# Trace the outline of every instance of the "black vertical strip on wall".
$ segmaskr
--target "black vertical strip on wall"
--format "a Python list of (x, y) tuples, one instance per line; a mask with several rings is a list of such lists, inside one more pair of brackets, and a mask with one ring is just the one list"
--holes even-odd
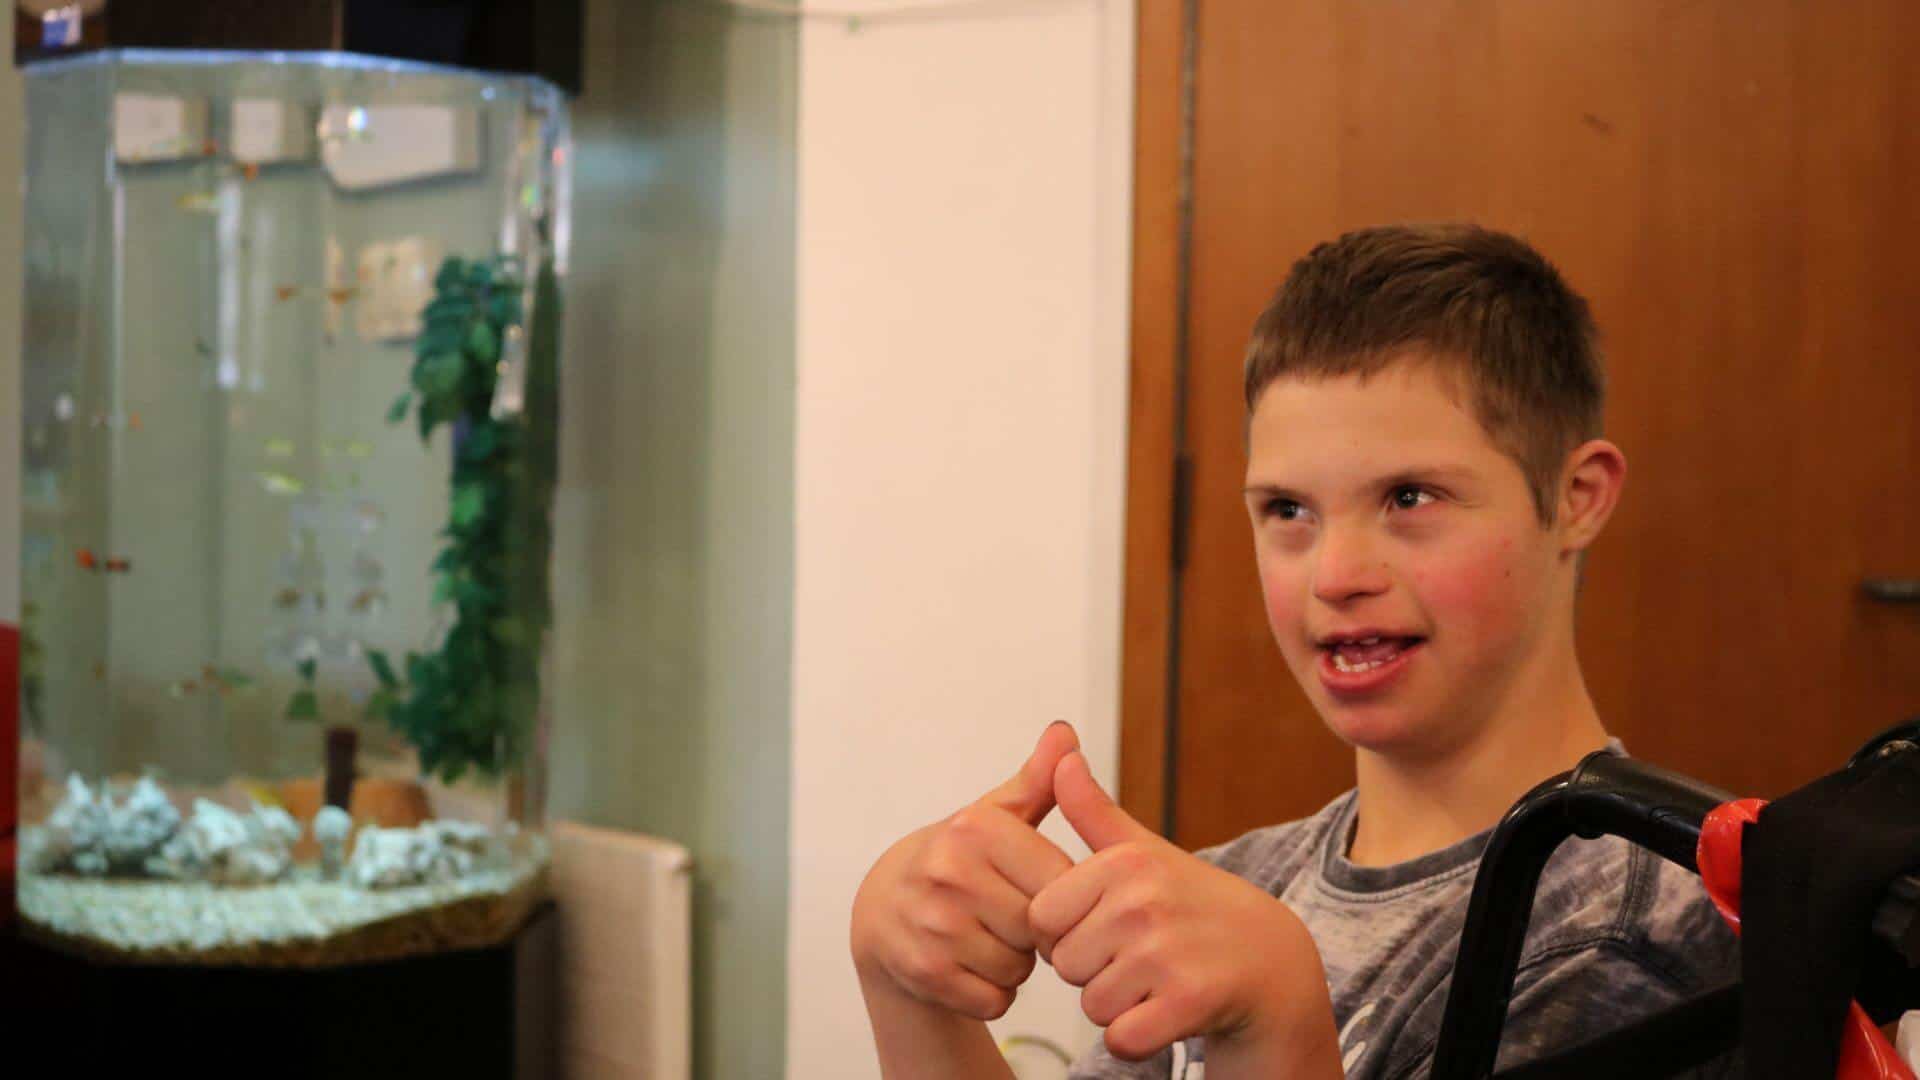
[(1173, 518), (1173, 564), (1169, 574), (1168, 641), (1166, 652), (1161, 834), (1173, 841), (1176, 835), (1179, 776), (1182, 597), (1185, 557), (1190, 533), (1192, 469), (1187, 447), (1191, 293), (1193, 245), (1196, 74), (1200, 0), (1183, 0), (1180, 110), (1178, 220), (1174, 344), (1174, 424), (1173, 428), (1175, 499)]

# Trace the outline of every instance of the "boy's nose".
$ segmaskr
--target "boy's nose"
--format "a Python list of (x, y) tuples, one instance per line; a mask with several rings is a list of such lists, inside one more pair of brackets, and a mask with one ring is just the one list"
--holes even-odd
[(1335, 604), (1386, 591), (1391, 581), (1388, 563), (1375, 546), (1362, 537), (1350, 533), (1338, 535), (1328, 531), (1321, 542), (1314, 567), (1312, 586), (1314, 596), (1323, 602)]

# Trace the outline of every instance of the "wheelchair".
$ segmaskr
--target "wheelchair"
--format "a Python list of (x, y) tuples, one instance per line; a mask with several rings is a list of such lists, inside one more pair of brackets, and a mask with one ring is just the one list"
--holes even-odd
[[(1576, 768), (1545, 781), (1516, 803), (1493, 832), (1476, 876), (1433, 1061), (1430, 1080), (1485, 1080), (1492, 1076), (1537, 885), (1549, 857), (1567, 838), (1619, 836), (1695, 873), (1703, 821), (1733, 797), (1706, 784), (1649, 763), (1602, 751), (1588, 756)], [(1739, 985), (1735, 983), (1544, 1059), (1499, 1072), (1498, 1080), (1603, 1077), (1665, 1077), (1687, 1072), (1739, 1046)], [(1875, 910), (1871, 947), (1892, 970), (1907, 972), (1904, 1000), (1920, 998), (1920, 874), (1896, 879)], [(1849, 770), (1876, 756), (1920, 754), (1920, 717), (1876, 735), (1847, 762)]]

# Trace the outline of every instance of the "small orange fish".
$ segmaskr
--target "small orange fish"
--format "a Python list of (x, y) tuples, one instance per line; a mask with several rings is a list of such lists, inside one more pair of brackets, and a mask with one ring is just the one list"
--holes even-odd
[(284, 587), (276, 592), (274, 599), (275, 606), (282, 609), (292, 608), (298, 605), (301, 599), (301, 592), (297, 588), (289, 587)]
[(249, 181), (253, 181), (258, 178), (260, 171), (260, 166), (256, 163), (247, 163), (242, 166), (242, 174), (245, 180)]
[(275, 287), (275, 293), (277, 300), (283, 302), (289, 300), (298, 295), (300, 288), (298, 285), (281, 285)]
[(357, 592), (350, 601), (349, 606), (352, 611), (357, 614), (362, 614), (371, 609), (376, 602), (384, 598), (384, 591), (377, 588), (366, 588)]
[(131, 570), (130, 559), (123, 557), (107, 557), (103, 559), (92, 552), (90, 548), (81, 548), (76, 550), (76, 562), (81, 569), (89, 571), (103, 570), (110, 573), (125, 573)]
[(328, 290), (328, 297), (334, 304), (342, 304), (356, 296), (359, 291), (357, 287), (336, 287)]
[(102, 662), (96, 662), (93, 666), (92, 670), (95, 680), (104, 681), (106, 676), (106, 665)]
[(141, 431), (142, 425), (139, 412), (133, 412), (129, 414), (127, 424), (129, 430), (136, 431)]

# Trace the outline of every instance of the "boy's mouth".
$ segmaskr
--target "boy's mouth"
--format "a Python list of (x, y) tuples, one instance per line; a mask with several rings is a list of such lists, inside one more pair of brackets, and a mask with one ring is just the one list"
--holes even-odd
[(1347, 674), (1359, 674), (1385, 667), (1426, 639), (1416, 635), (1400, 635), (1379, 633), (1333, 635), (1318, 642), (1319, 648), (1329, 654), (1332, 666), (1336, 671)]

